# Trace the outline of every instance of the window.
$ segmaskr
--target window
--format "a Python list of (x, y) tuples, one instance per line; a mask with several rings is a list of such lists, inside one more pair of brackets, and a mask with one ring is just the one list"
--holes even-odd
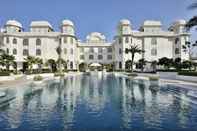
[(112, 52), (112, 48), (110, 47), (108, 48), (107, 49), (108, 53), (111, 53)]
[(41, 39), (37, 38), (39, 39), (36, 39), (36, 45), (39, 46), (41, 45)]
[(80, 52), (83, 53), (84, 52), (84, 48), (80, 48)]
[(93, 55), (89, 55), (89, 59), (92, 60), (94, 59), (94, 56)]
[(156, 38), (152, 38), (151, 41), (152, 46), (153, 45), (157, 45), (157, 39)]
[(36, 49), (36, 55), (40, 56), (41, 54), (41, 50), (40, 49)]
[(24, 49), (23, 52), (23, 56), (28, 56), (29, 54), (28, 50), (26, 49)]
[(123, 49), (119, 48), (119, 54), (122, 54), (122, 50)]
[(129, 37), (125, 37), (125, 43), (129, 43)]
[(93, 53), (94, 53), (94, 49), (92, 48), (90, 48), (90, 52)]
[(157, 54), (157, 50), (155, 49), (151, 49), (151, 54), (152, 56), (156, 56)]
[(175, 44), (177, 44), (179, 42), (179, 38), (176, 38), (175, 40)]
[(131, 44), (132, 42), (132, 37), (130, 40)]
[(9, 43), (9, 37), (6, 37), (6, 43)]
[(67, 38), (68, 37), (64, 37), (64, 43), (68, 43)]
[(13, 55), (16, 55), (17, 54), (17, 50), (15, 49), (13, 49)]
[(122, 38), (120, 36), (119, 40), (119, 44), (123, 43), (122, 42)]
[(84, 55), (80, 55), (80, 59), (83, 60), (84, 60)]
[(73, 54), (73, 49), (70, 49), (70, 54)]
[(70, 62), (70, 69), (73, 69), (73, 62)]
[(179, 54), (179, 48), (176, 48), (175, 50), (175, 54)]
[(112, 55), (108, 55), (107, 58), (109, 60), (113, 59), (112, 58)]
[(67, 54), (67, 50), (68, 49), (64, 48), (64, 54)]
[(13, 40), (13, 44), (17, 44), (17, 39), (15, 37)]
[(101, 53), (103, 52), (102, 48), (98, 48), (98, 52)]
[(73, 44), (73, 38), (70, 38), (70, 43)]
[(24, 39), (23, 42), (23, 46), (28, 46), (29, 44), (29, 40), (28, 39)]
[(98, 59), (101, 60), (103, 59), (103, 56), (102, 55), (98, 55)]
[(122, 69), (122, 62), (119, 62), (119, 69)]

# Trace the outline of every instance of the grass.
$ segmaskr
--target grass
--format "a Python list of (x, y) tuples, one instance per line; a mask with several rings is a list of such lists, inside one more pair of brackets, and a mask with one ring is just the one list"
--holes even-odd
[(159, 76), (150, 76), (149, 79), (151, 81), (158, 81), (159, 80)]

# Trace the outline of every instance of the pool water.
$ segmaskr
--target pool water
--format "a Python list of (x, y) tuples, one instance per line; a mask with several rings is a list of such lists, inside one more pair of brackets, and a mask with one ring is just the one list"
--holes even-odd
[(61, 130), (70, 131), (105, 131), (150, 130), (174, 130), (197, 130), (197, 98), (186, 95), (190, 90), (169, 85), (162, 86), (159, 91), (154, 91), (150, 90), (147, 81), (139, 80), (132, 80), (126, 77), (118, 76), (111, 74), (95, 74), (91, 75), (86, 75), (70, 76), (64, 79), (58, 80), (52, 80), (48, 81), (42, 91), (40, 91), (28, 96), (24, 96), (25, 86), (16, 88), (18, 97), (7, 106), (0, 108), (0, 131), (9, 130), (16, 130), (25, 131), (32, 130), (63, 131)]

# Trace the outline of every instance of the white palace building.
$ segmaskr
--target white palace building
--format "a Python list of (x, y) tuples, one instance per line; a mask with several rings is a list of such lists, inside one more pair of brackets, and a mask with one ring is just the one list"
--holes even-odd
[(0, 48), (5, 50), (9, 55), (14, 55), (16, 60), (18, 69), (23, 69), (24, 58), (28, 56), (33, 56), (42, 58), (45, 63), (49, 59), (58, 60), (58, 55), (56, 51), (57, 47), (61, 44), (62, 51), (61, 55), (63, 59), (67, 62), (67, 68), (71, 70), (78, 69), (80, 63), (85, 63), (89, 64), (93, 63), (106, 64), (114, 64), (117, 70), (121, 69), (125, 69), (125, 62), (131, 59), (131, 54), (126, 54), (124, 50), (133, 44), (137, 45), (146, 52), (135, 55), (135, 62), (142, 58), (150, 62), (158, 59), (164, 57), (172, 58), (174, 59), (179, 57), (183, 60), (189, 60), (189, 53), (183, 49), (183, 45), (185, 45), (186, 41), (189, 41), (189, 34), (185, 30), (184, 25), (187, 23), (183, 20), (180, 20), (173, 23), (169, 30), (163, 30), (162, 25), (160, 21), (156, 21), (148, 20), (144, 22), (138, 31), (132, 29), (132, 25), (129, 20), (123, 19), (118, 24), (117, 29), (117, 33), (112, 42), (108, 42), (103, 34), (96, 32), (91, 33), (87, 36), (85, 41), (80, 41), (75, 34), (75, 27), (73, 23), (69, 20), (63, 20), (60, 27), (61, 31), (59, 32), (54, 31), (50, 23), (46, 21), (32, 21), (30, 25), (30, 31), (26, 33), (23, 29), (22, 24), (15, 20), (10, 20), (6, 23), (1, 31), (0, 36)]

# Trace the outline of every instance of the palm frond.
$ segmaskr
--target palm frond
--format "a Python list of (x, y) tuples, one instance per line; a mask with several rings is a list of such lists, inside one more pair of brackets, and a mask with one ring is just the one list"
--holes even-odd
[(189, 7), (188, 5), (188, 9), (191, 9), (189, 10), (193, 9), (197, 9), (197, 2), (192, 3)]

